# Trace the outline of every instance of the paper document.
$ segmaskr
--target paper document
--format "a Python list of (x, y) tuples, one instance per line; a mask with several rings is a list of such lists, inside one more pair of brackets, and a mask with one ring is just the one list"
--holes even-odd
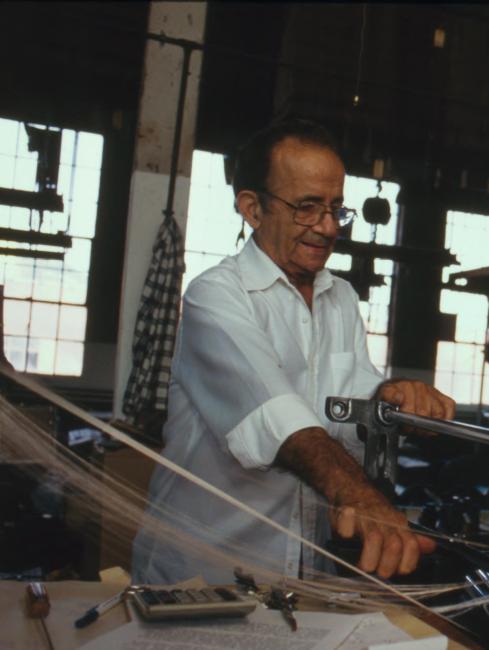
[(370, 646), (368, 650), (446, 650), (448, 646), (448, 640), (446, 636), (436, 636), (428, 638), (404, 641), (388, 644), (374, 645)]
[[(381, 614), (369, 614), (351, 615), (316, 612), (295, 612), (299, 630), (293, 632), (279, 611), (268, 610), (260, 605), (253, 613), (244, 618), (156, 623), (143, 622), (135, 612), (133, 621), (84, 645), (82, 650), (175, 650), (183, 648), (187, 650), (247, 650), (255, 649), (266, 650), (351, 650), (367, 648), (368, 644), (358, 645), (356, 632), (364, 622), (369, 630), (369, 642), (401, 641), (411, 637), (393, 625)], [(375, 627), (378, 635), (372, 634)], [(370, 625), (366, 624), (373, 617)]]

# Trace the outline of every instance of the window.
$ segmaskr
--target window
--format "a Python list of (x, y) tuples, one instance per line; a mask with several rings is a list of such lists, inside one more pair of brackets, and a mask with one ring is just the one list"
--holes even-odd
[[(450, 395), (459, 403), (476, 404), (489, 402), (489, 379), (488, 364), (484, 363), (483, 352), (488, 322), (488, 299), (483, 295), (443, 289), (440, 298), (440, 311), (456, 315), (455, 342), (442, 341), (438, 342), (435, 378), (435, 386), (440, 390)], [(447, 217), (445, 244), (457, 257), (460, 264), (447, 267), (443, 270), (443, 281), (447, 281), (451, 273), (483, 267), (488, 265), (487, 246), (489, 239), (489, 216), (449, 211)]]
[[(72, 247), (64, 249), (64, 259), (40, 259), (27, 256), (0, 254), (0, 284), (4, 284), (4, 339), (6, 356), (17, 370), (37, 373), (80, 376), (82, 370), (87, 310), (86, 301), (92, 239), (95, 233), (103, 143), (102, 135), (42, 125), (30, 125), (39, 130), (59, 132), (61, 136), (57, 186), (57, 193), (63, 197), (63, 212), (43, 212), (26, 208), (0, 205), (0, 227), (53, 234), (62, 233), (72, 237)], [(29, 191), (38, 191), (38, 152), (29, 150), (26, 127), (23, 123), (0, 118), (0, 187)], [(0, 248), (25, 249), (26, 253), (36, 251), (63, 252), (63, 248), (1, 240)]]
[[(374, 242), (378, 244), (392, 245), (396, 244), (396, 236), (398, 213), (396, 198), (399, 191), (399, 185), (391, 182), (382, 182), (382, 187), (379, 197), (389, 200), (391, 217), (387, 225), (372, 226), (365, 221), (362, 216), (362, 206), (366, 199), (377, 195), (377, 181), (372, 179), (346, 176), (344, 193), (347, 205), (357, 210), (358, 216), (353, 225), (352, 232), (352, 239), (361, 242)], [(366, 326), (368, 347), (371, 360), (382, 372), (386, 371), (387, 362), (389, 309), (391, 298), (393, 269), (394, 265), (392, 261), (387, 259), (374, 259), (374, 273), (384, 276), (384, 285), (370, 288), (368, 301), (360, 301), (360, 310)], [(347, 270), (351, 269), (351, 256), (334, 253), (328, 263), (328, 268)]]
[[(224, 257), (238, 252), (236, 242), (241, 226), (241, 217), (232, 209), (234, 198), (231, 186), (226, 184), (223, 155), (195, 150), (193, 157), (185, 254), (186, 272), (183, 279), (182, 292), (190, 281), (204, 270), (217, 264)], [(375, 230), (361, 218), (364, 199), (377, 195), (377, 181), (347, 176), (345, 184), (346, 205), (357, 210), (359, 217), (353, 224), (352, 239), (364, 242), (374, 241), (384, 244), (394, 244), (397, 224), (397, 208), (395, 200), (400, 187), (393, 183), (382, 182), (381, 197), (389, 199), (392, 217), (386, 226), (378, 226)], [(369, 301), (360, 303), (361, 312), (367, 326), (369, 351), (373, 362), (382, 371), (386, 368), (388, 313), (390, 300), (393, 265), (392, 261), (376, 259), (374, 264), (376, 273), (385, 275), (385, 286), (371, 288)], [(333, 270), (351, 270), (351, 256), (333, 252), (327, 266)], [(251, 229), (245, 224), (245, 238), (249, 236)]]

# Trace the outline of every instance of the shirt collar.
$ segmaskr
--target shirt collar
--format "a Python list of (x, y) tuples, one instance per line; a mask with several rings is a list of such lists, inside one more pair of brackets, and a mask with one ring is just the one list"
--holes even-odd
[[(285, 273), (272, 261), (270, 257), (257, 246), (252, 236), (250, 236), (243, 249), (237, 256), (237, 262), (240, 269), (244, 284), (247, 291), (263, 290), (269, 287), (278, 280), (282, 280), (289, 284), (290, 283)], [(314, 285), (316, 294), (328, 289), (332, 286), (334, 277), (328, 269), (325, 268), (316, 274)]]

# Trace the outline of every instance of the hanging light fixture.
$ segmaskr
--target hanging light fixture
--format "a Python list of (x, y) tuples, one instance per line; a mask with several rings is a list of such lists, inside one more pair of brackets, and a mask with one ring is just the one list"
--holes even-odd
[(445, 47), (446, 33), (443, 27), (437, 27), (434, 32), (434, 34), (433, 43), (434, 47), (441, 49)]
[[(384, 159), (376, 159), (374, 162), (374, 177), (378, 179), (377, 186), (377, 196), (368, 198), (365, 201), (362, 207), (362, 213), (365, 221), (375, 227), (378, 225), (385, 225), (389, 222), (391, 215), (389, 201), (385, 198), (381, 198), (379, 195), (382, 189), (381, 180), (384, 168)], [(372, 240), (375, 240), (375, 232), (373, 232)]]

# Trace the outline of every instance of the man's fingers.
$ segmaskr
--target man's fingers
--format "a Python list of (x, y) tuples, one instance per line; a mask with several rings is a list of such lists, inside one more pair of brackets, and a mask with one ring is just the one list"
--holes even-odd
[(419, 561), (421, 550), (417, 539), (415, 535), (409, 533), (405, 533), (400, 536), (402, 543), (402, 556), (397, 570), (399, 574), (406, 575), (415, 570)]
[(373, 572), (377, 570), (382, 556), (383, 540), (383, 536), (381, 532), (378, 528), (375, 528), (368, 532), (364, 538), (361, 556), (359, 562), (359, 568), (366, 572)]
[(365, 572), (376, 572), (381, 578), (389, 578), (395, 574), (406, 575), (412, 572), (416, 569), (421, 552), (429, 552), (434, 549), (434, 544), (426, 545), (422, 548), (417, 536), (400, 530), (389, 530), (377, 528), (369, 531), (364, 538), (362, 552), (358, 566)]
[(416, 534), (416, 538), (421, 552), (423, 554), (428, 554), (434, 552), (437, 546), (436, 541), (432, 538), (422, 535)]
[[(401, 411), (405, 412), (414, 413), (420, 416), (438, 419), (450, 420), (454, 418), (456, 407), (454, 400), (439, 391), (433, 387), (419, 381), (399, 380), (391, 383), (387, 382), (381, 388), (378, 394), (381, 399), (398, 405)], [(406, 427), (406, 432), (412, 431), (412, 427)]]
[(446, 419), (449, 420), (454, 419), (456, 410), (456, 402), (451, 398), (441, 393), (440, 394), (440, 400), (443, 406), (443, 414), (442, 419)]
[(434, 552), (437, 543), (432, 539), (426, 536), (413, 533), (401, 525), (399, 521), (393, 520), (390, 525), (366, 521), (355, 507), (347, 506), (339, 510), (335, 523), (335, 529), (342, 538), (350, 538), (357, 534), (362, 538), (362, 550), (359, 562), (359, 568), (366, 572), (376, 572), (381, 578), (389, 578), (395, 574), (407, 575), (416, 569), (421, 554)]
[(356, 513), (354, 507), (343, 507), (340, 511), (337, 517), (336, 524), (336, 530), (338, 534), (344, 538), (349, 538), (353, 537), (356, 531)]

